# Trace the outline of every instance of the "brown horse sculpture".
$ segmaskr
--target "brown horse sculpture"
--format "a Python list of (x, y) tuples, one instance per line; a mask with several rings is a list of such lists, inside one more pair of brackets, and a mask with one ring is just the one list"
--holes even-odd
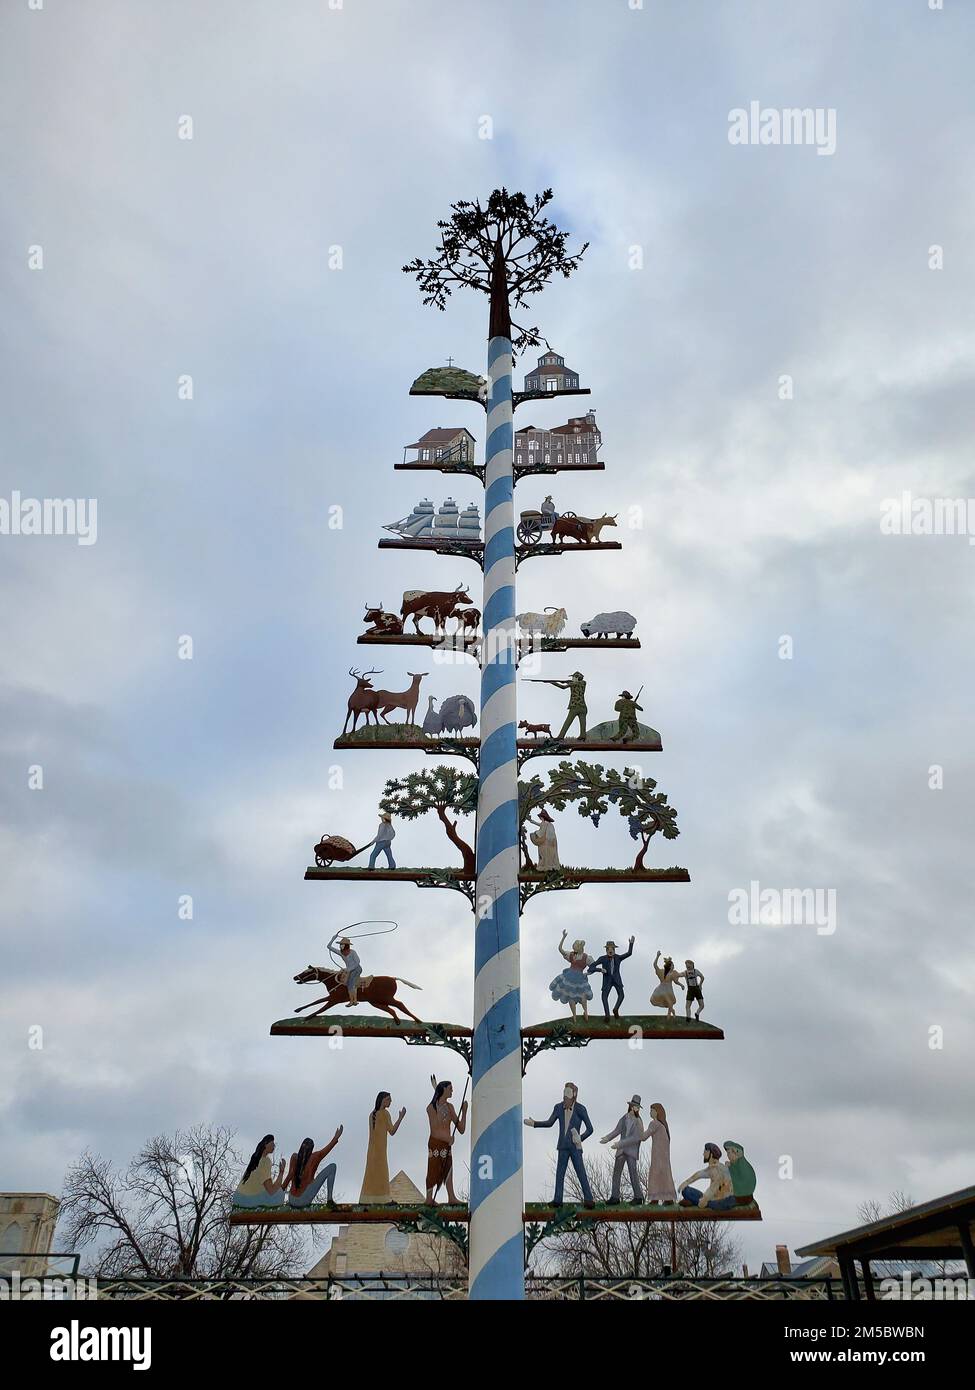
[[(394, 1010), (399, 1010), (417, 1023), (423, 1022), (395, 997), (397, 982), (415, 989), (422, 988), (402, 978), (377, 975), (360, 979), (357, 994), (360, 1002), (367, 1003), (388, 1014), (395, 1021), (399, 1021)], [(350, 1001), (346, 985), (338, 981), (343, 972), (333, 967), (310, 965), (294, 976), (295, 983), (321, 982), (328, 987), (328, 995), (298, 1007), (297, 1012), (317, 1004), (323, 1005), (308, 1017), (318, 1016), (340, 1003)]]

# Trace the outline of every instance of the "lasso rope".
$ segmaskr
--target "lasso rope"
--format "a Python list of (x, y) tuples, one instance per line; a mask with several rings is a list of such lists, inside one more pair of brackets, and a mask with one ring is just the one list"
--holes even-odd
[[(327, 949), (334, 957), (341, 954), (333, 949), (335, 941), (341, 939), (357, 940), (391, 933), (398, 929), (398, 923), (392, 919), (365, 919), (335, 933), (327, 945)], [(387, 924), (389, 929), (381, 932), (365, 933), (359, 933), (354, 936), (350, 935), (351, 929), (360, 925), (380, 925)]]

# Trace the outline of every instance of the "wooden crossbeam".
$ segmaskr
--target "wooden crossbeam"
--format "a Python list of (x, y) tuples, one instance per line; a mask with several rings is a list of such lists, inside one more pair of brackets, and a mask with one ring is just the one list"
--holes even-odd
[(559, 1208), (550, 1203), (526, 1203), (524, 1215), (525, 1223), (542, 1223), (554, 1220), (571, 1208), (573, 1218), (582, 1221), (598, 1221), (639, 1223), (654, 1222), (671, 1222), (692, 1223), (706, 1221), (758, 1221), (763, 1219), (758, 1205), (753, 1201), (725, 1211), (719, 1211), (669, 1204), (663, 1206), (625, 1203), (617, 1205), (598, 1203), (591, 1209), (570, 1202)]
[(563, 1018), (524, 1027), (521, 1031), (523, 1038), (544, 1038), (563, 1033), (570, 1036), (592, 1039), (625, 1039), (633, 1036), (636, 1029), (643, 1038), (723, 1040), (724, 1036), (722, 1029), (702, 1020), (688, 1019), (684, 1016), (668, 1017), (664, 1015), (604, 1017), (600, 1014), (591, 1014), (588, 1019)]
[[(231, 1208), (230, 1225), (245, 1226), (304, 1224), (390, 1224), (423, 1223), (434, 1217), (440, 1222), (469, 1223), (471, 1214), (467, 1205), (384, 1205), (368, 1206), (338, 1203), (333, 1206), (315, 1205), (304, 1208), (279, 1207), (266, 1209)], [(636, 1223), (663, 1222), (698, 1223), (704, 1221), (758, 1221), (763, 1219), (758, 1204), (751, 1202), (726, 1211), (703, 1210), (695, 1207), (620, 1204), (616, 1206), (600, 1203), (590, 1210), (572, 1202), (556, 1208), (552, 1203), (527, 1203), (523, 1212), (524, 1224), (543, 1223), (567, 1214), (580, 1221), (603, 1221)]]
[[(433, 873), (459, 883), (474, 883), (475, 877), (464, 873), (462, 869), (437, 867), (400, 869), (358, 868), (346, 865), (333, 865), (327, 868), (308, 866), (303, 877), (307, 880), (369, 880), (425, 883)], [(635, 872), (625, 868), (597, 870), (568, 869), (563, 872), (568, 886), (591, 882), (612, 883), (659, 883), (690, 882), (689, 873), (684, 867)], [(519, 875), (520, 883), (543, 884), (546, 876), (538, 871), (522, 871)]]
[[(338, 736), (333, 743), (333, 748), (340, 750), (429, 751), (441, 756), (450, 755), (455, 744), (458, 754), (468, 750), (480, 750), (480, 739), (465, 737), (452, 738), (446, 735), (435, 735), (430, 737), (407, 739), (391, 738), (387, 742), (377, 738), (359, 739), (353, 736)], [(637, 752), (662, 752), (662, 741), (628, 741), (596, 740), (592, 741), (520, 738), (516, 741), (518, 750), (534, 753), (539, 756), (564, 756), (568, 753), (598, 751), (624, 753)]]
[[(452, 633), (447, 637), (410, 633), (397, 634), (367, 633), (357, 637), (357, 645), (404, 645), (425, 646), (451, 652), (460, 651), (468, 652), (481, 638), (472, 635), (456, 639)], [(638, 638), (545, 638), (533, 645), (528, 638), (523, 638), (525, 654), (561, 653), (571, 649), (639, 649), (641, 645)]]
[(410, 1021), (359, 1015), (349, 1015), (342, 1011), (333, 1010), (317, 1016), (296, 1016), (280, 1020), (272, 1024), (270, 1032), (274, 1036), (332, 1036), (338, 1030), (343, 1036), (358, 1037), (371, 1037), (420, 1038), (429, 1036), (432, 1028), (450, 1038), (472, 1038), (472, 1028), (451, 1023), (419, 1024)]

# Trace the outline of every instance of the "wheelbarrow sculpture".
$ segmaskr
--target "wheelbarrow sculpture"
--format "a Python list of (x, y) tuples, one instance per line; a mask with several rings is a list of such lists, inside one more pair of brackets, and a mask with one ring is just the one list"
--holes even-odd
[(325, 868), (330, 867), (334, 863), (346, 863), (360, 853), (365, 846), (357, 849), (350, 841), (339, 835), (325, 834), (314, 848), (316, 866)]

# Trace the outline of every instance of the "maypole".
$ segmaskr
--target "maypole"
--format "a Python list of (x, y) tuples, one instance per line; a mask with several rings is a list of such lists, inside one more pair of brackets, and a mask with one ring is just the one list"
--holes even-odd
[(512, 347), (504, 266), (498, 249), (492, 275), (488, 366), (481, 700), (481, 744), (478, 793), (471, 1176), (469, 1297), (516, 1300), (524, 1295), (522, 1097), (520, 1017), (519, 842), (516, 687), (515, 566), (512, 373)]

